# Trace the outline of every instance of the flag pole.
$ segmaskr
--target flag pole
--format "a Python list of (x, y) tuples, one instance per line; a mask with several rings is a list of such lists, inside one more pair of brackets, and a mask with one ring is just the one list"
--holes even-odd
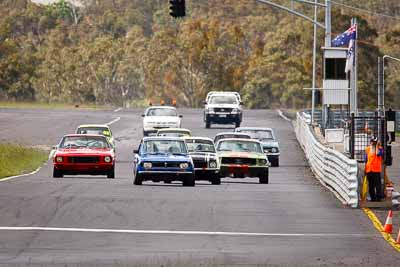
[[(317, 41), (317, 26), (318, 25), (314, 24), (313, 33), (313, 54), (312, 79), (312, 89), (313, 87), (312, 94), (312, 104), (311, 121), (312, 125), (314, 124), (315, 120), (315, 108), (316, 104), (315, 97), (316, 77), (316, 61)], [(318, 12), (318, 8), (316, 4), (314, 7), (314, 20), (317, 21), (318, 17), (317, 18)], [(317, 2), (319, 1), (315, 0), (315, 4), (319, 3)]]
[(355, 115), (358, 115), (358, 85), (357, 87), (358, 81), (358, 39), (358, 31), (357, 18), (354, 18), (353, 21), (356, 29), (355, 48), (354, 55), (355, 59), (354, 66), (354, 105)]

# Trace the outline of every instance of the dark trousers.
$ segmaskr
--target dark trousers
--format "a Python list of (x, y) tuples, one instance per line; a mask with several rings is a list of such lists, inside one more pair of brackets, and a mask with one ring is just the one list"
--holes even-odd
[(371, 198), (371, 201), (378, 201), (382, 199), (382, 192), (381, 177), (380, 173), (374, 172), (369, 172), (368, 174), (367, 172), (367, 177), (369, 189), (369, 193)]

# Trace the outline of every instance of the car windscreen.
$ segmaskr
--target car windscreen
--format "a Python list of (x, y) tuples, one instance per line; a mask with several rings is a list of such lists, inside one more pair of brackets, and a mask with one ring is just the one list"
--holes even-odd
[(89, 134), (98, 135), (111, 136), (111, 134), (107, 127), (81, 127), (77, 129), (77, 134)]
[(146, 154), (188, 154), (187, 149), (184, 141), (176, 140), (147, 140), (149, 141), (145, 141), (143, 145), (142, 152)]
[(147, 110), (146, 116), (177, 116), (177, 111), (175, 109), (169, 108), (151, 108)]
[(209, 103), (212, 104), (238, 104), (238, 101), (236, 96), (232, 95), (214, 95), (216, 96), (211, 96), (210, 99)]
[(98, 136), (98, 137), (94, 136), (90, 136), (86, 137), (82, 136), (68, 136), (63, 138), (62, 142), (60, 144), (60, 148), (96, 148), (101, 149), (110, 148), (110, 146), (105, 137)]
[(179, 137), (190, 136), (190, 133), (189, 132), (181, 131), (170, 132), (166, 131), (163, 131), (159, 133), (158, 132), (157, 136), (176, 137)]
[(262, 141), (272, 141), (275, 139), (271, 130), (254, 130), (244, 129), (239, 131), (241, 132), (239, 133), (244, 133), (249, 135), (252, 137), (250, 138), (256, 139)]
[(253, 152), (262, 153), (262, 149), (259, 143), (253, 141), (249, 141), (227, 140), (222, 140), (218, 145), (217, 151), (222, 151), (243, 152)]
[(202, 152), (215, 153), (215, 149), (214, 145), (212, 141), (204, 140), (197, 140), (193, 139), (195, 140), (186, 140), (186, 142), (189, 152)]
[(223, 134), (216, 136), (214, 141), (215, 143), (220, 140), (222, 139), (235, 138), (247, 139), (251, 139), (251, 137), (249, 135), (245, 134), (237, 134), (234, 133), (230, 134)]

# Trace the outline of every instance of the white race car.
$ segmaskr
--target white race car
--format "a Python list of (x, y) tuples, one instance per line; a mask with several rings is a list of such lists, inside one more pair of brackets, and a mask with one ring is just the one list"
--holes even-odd
[(143, 120), (143, 136), (147, 136), (150, 134), (156, 134), (159, 129), (168, 128), (181, 128), (181, 121), (182, 115), (178, 115), (176, 108), (172, 106), (152, 106), (147, 108), (144, 114), (142, 114)]
[(213, 94), (227, 94), (232, 95), (232, 94), (236, 96), (239, 102), (243, 101), (241, 99), (241, 98), (240, 94), (238, 92), (228, 91), (211, 91), (207, 94), (205, 102), (208, 102), (210, 98)]
[(242, 103), (239, 99), (238, 95), (234, 93), (212, 93), (204, 103), (205, 104), (204, 113), (204, 120), (206, 128), (210, 128), (212, 124), (234, 124), (236, 128), (239, 127), (242, 121)]

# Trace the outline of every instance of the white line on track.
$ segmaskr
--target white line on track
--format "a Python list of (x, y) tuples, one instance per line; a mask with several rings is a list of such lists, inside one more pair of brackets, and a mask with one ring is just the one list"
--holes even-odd
[(73, 232), (96, 233), (140, 234), (177, 235), (192, 235), (215, 236), (237, 236), (260, 237), (371, 237), (376, 235), (359, 234), (343, 233), (344, 234), (336, 233), (267, 233), (245, 232), (219, 232), (197, 231), (185, 231), (163, 230), (140, 230), (118, 229), (104, 229), (82, 228), (67, 228), (45, 227), (0, 227), (0, 231), (36, 231), (59, 232)]
[(118, 112), (122, 110), (122, 107), (115, 109), (114, 112)]
[(278, 109), (277, 111), (279, 115), (280, 116), (285, 120), (291, 122), (291, 118), (290, 120), (287, 116), (284, 115), (282, 111)]
[(40, 169), (45, 165), (41, 165), (43, 166), (38, 167), (35, 171), (25, 174), (14, 176), (4, 178), (0, 179), (0, 182), (4, 182), (12, 179), (28, 176), (33, 175), (40, 171)]
[[(0, 182), (2, 182), (17, 178), (33, 175), (40, 171), (40, 169), (45, 165), (41, 165), (43, 166), (38, 167), (35, 171), (25, 174), (14, 176), (4, 178), (0, 179)], [(110, 125), (111, 125), (117, 122), (121, 119), (121, 117), (117, 117), (111, 121), (105, 124)], [(52, 150), (49, 155), (49, 160), (53, 156), (55, 151), (53, 150)], [(117, 112), (120, 110), (116, 111), (115, 109), (115, 112)], [(118, 108), (121, 109), (123, 108)]]
[(107, 125), (111, 125), (117, 122), (122, 118), (120, 117), (118, 117), (113, 120), (105, 124)]

